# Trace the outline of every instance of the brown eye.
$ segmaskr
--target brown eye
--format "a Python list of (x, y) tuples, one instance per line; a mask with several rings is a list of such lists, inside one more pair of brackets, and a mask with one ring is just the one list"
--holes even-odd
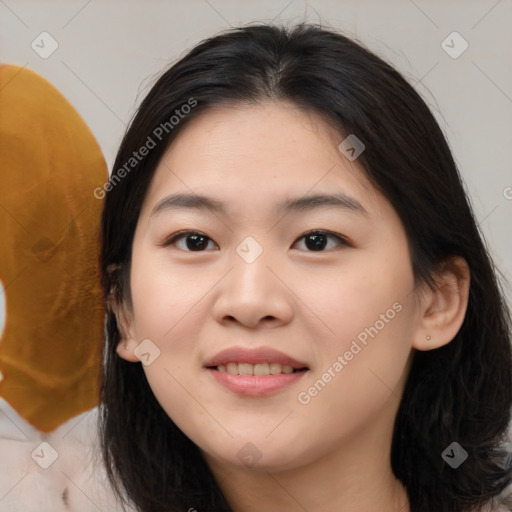
[[(338, 245), (349, 245), (346, 239), (339, 235), (335, 233), (329, 231), (321, 230), (314, 230), (316, 231), (311, 231), (301, 236), (298, 240), (304, 239), (304, 243), (308, 250), (308, 252), (325, 252), (324, 250), (328, 244), (328, 240), (332, 239), (336, 241)], [(329, 250), (332, 246), (328, 248)]]
[[(176, 234), (162, 244), (165, 247), (172, 245), (176, 245), (179, 249), (191, 252), (201, 252), (208, 247), (208, 241), (214, 242), (209, 237), (201, 233), (192, 231), (184, 231)], [(178, 247), (178, 242), (181, 242), (183, 239), (185, 243)]]

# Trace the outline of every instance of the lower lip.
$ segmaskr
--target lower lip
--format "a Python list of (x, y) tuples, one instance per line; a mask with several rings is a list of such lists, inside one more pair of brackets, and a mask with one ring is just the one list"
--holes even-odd
[(271, 394), (280, 390), (300, 380), (308, 371), (301, 371), (288, 374), (281, 374), (264, 376), (244, 375), (233, 375), (227, 372), (222, 372), (209, 368), (208, 371), (216, 381), (234, 393), (245, 396), (263, 396)]

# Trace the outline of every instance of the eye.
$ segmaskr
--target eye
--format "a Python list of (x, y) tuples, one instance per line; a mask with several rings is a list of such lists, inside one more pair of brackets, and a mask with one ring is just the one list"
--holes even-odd
[(327, 240), (330, 238), (335, 240), (339, 245), (343, 245), (348, 246), (350, 245), (346, 239), (340, 235), (329, 231), (321, 230), (313, 230), (301, 236), (298, 240), (305, 239), (305, 244), (308, 249), (312, 249), (307, 252), (326, 252), (322, 250), (328, 245)]
[(177, 248), (190, 252), (200, 252), (208, 246), (208, 240), (213, 241), (206, 235), (202, 233), (193, 231), (184, 231), (177, 233), (160, 245), (164, 247), (172, 245), (178, 246), (178, 242), (185, 241), (185, 247), (182, 246)]

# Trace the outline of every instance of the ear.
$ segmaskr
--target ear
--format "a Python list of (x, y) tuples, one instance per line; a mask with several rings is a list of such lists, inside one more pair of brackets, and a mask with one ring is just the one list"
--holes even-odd
[(132, 362), (140, 362), (140, 359), (135, 356), (134, 351), (138, 344), (135, 334), (134, 321), (132, 312), (124, 302), (120, 303), (116, 302), (111, 306), (112, 310), (115, 315), (120, 338), (116, 350), (118, 355), (125, 360)]
[(414, 337), (413, 345), (416, 349), (424, 351), (438, 348), (449, 343), (456, 335), (463, 323), (469, 298), (470, 276), (469, 266), (462, 257), (451, 257), (440, 266), (436, 275), (434, 288), (426, 287), (420, 293), (420, 316), (417, 331)]

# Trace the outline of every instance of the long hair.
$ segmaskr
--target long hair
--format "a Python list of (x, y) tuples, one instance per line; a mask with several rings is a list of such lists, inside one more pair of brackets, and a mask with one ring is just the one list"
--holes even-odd
[[(144, 197), (159, 161), (177, 133), (194, 117), (216, 105), (285, 100), (304, 110), (316, 112), (339, 128), (340, 135), (354, 133), (367, 147), (358, 160), (367, 178), (392, 203), (405, 228), (411, 251), (411, 261), (415, 282), (434, 286), (437, 265), (450, 257), (461, 256), (467, 261), (471, 274), (469, 301), (463, 324), (452, 342), (432, 351), (415, 351), (394, 427), (391, 454), (391, 469), (407, 490), (412, 512), (465, 512), (493, 503), (512, 481), (512, 469), (505, 446), (512, 402), (511, 318), (493, 265), (478, 228), (455, 162), (442, 132), (424, 101), (398, 71), (355, 41), (318, 25), (303, 24), (292, 27), (254, 25), (230, 30), (200, 43), (162, 74), (141, 103), (121, 143), (106, 194), (102, 222), (102, 279), (107, 306), (105, 358), (101, 396), (100, 436), (107, 472), (116, 492), (143, 512), (189, 510), (219, 512), (231, 510), (197, 446), (180, 431), (155, 399), (140, 364), (127, 363), (115, 353), (120, 338), (116, 318), (110, 306), (113, 300), (130, 302), (129, 271), (134, 233)], [(468, 458), (455, 470), (441, 456), (453, 441), (468, 451)], [(132, 153), (147, 144), (150, 136), (155, 145), (144, 158), (134, 161)], [(170, 116), (182, 113), (177, 124)]]

